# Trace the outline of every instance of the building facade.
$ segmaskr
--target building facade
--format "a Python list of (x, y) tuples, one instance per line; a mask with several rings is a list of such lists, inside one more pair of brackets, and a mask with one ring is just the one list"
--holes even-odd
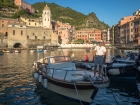
[[(35, 47), (39, 45), (56, 44), (58, 43), (58, 36), (56, 32), (52, 30), (51, 24), (48, 24), (48, 22), (42, 21), (46, 23), (39, 23), (43, 25), (39, 25), (37, 21), (35, 26), (35, 24), (32, 24), (28, 25), (28, 22), (30, 21), (25, 21), (26, 19), (24, 21), (17, 19), (13, 20), (15, 19), (8, 19), (2, 18), (4, 19), (0, 19), (1, 23), (0, 26), (1, 30), (0, 30), (3, 35), (7, 35), (7, 46), (10, 48), (12, 48), (17, 44), (21, 45), (19, 46), (23, 48), (31, 47)], [(34, 20), (33, 22), (35, 22)], [(31, 20), (32, 22), (32, 19)]]
[(100, 30), (93, 28), (91, 29), (85, 29), (77, 30), (76, 33), (76, 39), (75, 37), (76, 40), (80, 39), (84, 40), (85, 44), (86, 43), (99, 42), (97, 41), (101, 40), (101, 30)]

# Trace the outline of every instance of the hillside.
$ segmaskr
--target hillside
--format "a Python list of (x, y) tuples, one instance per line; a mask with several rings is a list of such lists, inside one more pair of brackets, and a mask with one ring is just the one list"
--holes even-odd
[(92, 28), (105, 29), (109, 28), (109, 26), (103, 22), (102, 22), (99, 20), (94, 12), (90, 13), (88, 14), (90, 15), (85, 15), (72, 9), (68, 7), (63, 7), (58, 5), (54, 3), (38, 2), (32, 5), (32, 7), (37, 11), (34, 14), (30, 13), (26, 10), (20, 9), (22, 10), (18, 10), (18, 7), (14, 5), (14, 0), (0, 0), (0, 17), (15, 18), (19, 18), (21, 16), (31, 18), (37, 18), (42, 16), (42, 13), (43, 9), (46, 5), (46, 3), (49, 7), (51, 11), (52, 15), (52, 19), (56, 21), (60, 21), (64, 23), (69, 23), (74, 26), (77, 28), (75, 29), (88, 28)]
[[(62, 7), (54, 3), (47, 3), (47, 4), (49, 7), (51, 11), (52, 15), (52, 19), (56, 21), (61, 21), (65, 23), (70, 23), (70, 24), (75, 26), (77, 28), (75, 29), (86, 28), (92, 28), (105, 29), (109, 28), (109, 26), (103, 22), (102, 22), (97, 18), (95, 13), (91, 12), (93, 13), (89, 13), (89, 15), (85, 15), (72, 9), (68, 7)], [(32, 5), (35, 9), (40, 15), (41, 16), (43, 8), (45, 7), (46, 3), (47, 2), (38, 2)]]

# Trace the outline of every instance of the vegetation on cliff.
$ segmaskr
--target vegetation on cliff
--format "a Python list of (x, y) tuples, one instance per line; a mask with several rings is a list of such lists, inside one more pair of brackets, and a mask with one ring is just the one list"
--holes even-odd
[(18, 10), (18, 7), (14, 4), (14, 0), (0, 0), (0, 9), (3, 8), (8, 11), (12, 11), (13, 12), (8, 14), (5, 12), (0, 12), (0, 16), (2, 17), (19, 18), (20, 16), (24, 17), (33, 18), (37, 18), (42, 16), (42, 13), (43, 9), (46, 5), (46, 3), (49, 7), (51, 11), (52, 15), (52, 19), (56, 21), (60, 21), (64, 23), (69, 23), (74, 26), (76, 27), (76, 29), (86, 28), (90, 28), (105, 29), (109, 28), (109, 26), (103, 22), (102, 22), (99, 20), (94, 12), (90, 13), (87, 15), (83, 14), (72, 9), (68, 7), (63, 7), (58, 5), (54, 3), (40, 2), (38, 2), (32, 5), (32, 6), (35, 10), (35, 12), (34, 14), (29, 12), (27, 8), (26, 10), (22, 9)]
[(52, 15), (52, 19), (56, 21), (62, 21), (64, 23), (70, 23), (70, 24), (75, 26), (77, 28), (75, 29), (86, 28), (92, 28), (105, 29), (109, 28), (109, 26), (103, 22), (102, 22), (97, 18), (95, 13), (94, 12), (90, 13), (88, 14), (90, 15), (85, 15), (72, 9), (69, 7), (63, 7), (58, 5), (54, 3), (38, 2), (32, 5), (33, 7), (34, 9), (35, 7), (36, 13), (37, 11), (40, 15), (41, 16), (43, 9), (46, 5), (46, 3), (49, 7), (51, 11)]

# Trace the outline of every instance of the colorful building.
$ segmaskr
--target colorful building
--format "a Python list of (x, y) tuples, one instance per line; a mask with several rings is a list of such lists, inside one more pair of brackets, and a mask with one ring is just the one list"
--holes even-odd
[(97, 41), (101, 40), (101, 30), (100, 30), (93, 28), (91, 29), (84, 29), (78, 30), (77, 29), (75, 38), (76, 40), (80, 39), (84, 40), (85, 43), (90, 43), (94, 41), (99, 42)]

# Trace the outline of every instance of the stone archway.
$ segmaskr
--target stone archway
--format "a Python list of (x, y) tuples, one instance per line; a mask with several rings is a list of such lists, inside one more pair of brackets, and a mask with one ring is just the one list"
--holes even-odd
[(16, 48), (21, 48), (23, 46), (19, 43), (15, 43), (13, 47)]

